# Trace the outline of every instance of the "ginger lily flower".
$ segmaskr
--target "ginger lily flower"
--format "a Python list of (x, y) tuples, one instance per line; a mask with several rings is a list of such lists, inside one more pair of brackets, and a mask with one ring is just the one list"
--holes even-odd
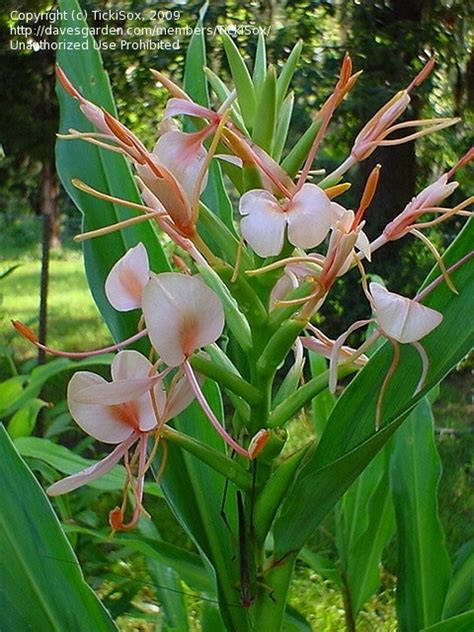
[(341, 349), (347, 337), (357, 329), (375, 320), (377, 328), (367, 339), (346, 361), (354, 361), (381, 336), (386, 337), (392, 345), (394, 353), (391, 365), (383, 382), (376, 409), (375, 428), (379, 429), (383, 398), (386, 388), (398, 365), (400, 354), (399, 344), (411, 344), (419, 354), (422, 362), (422, 372), (414, 393), (415, 395), (422, 389), (429, 366), (428, 356), (419, 341), (431, 332), (442, 322), (443, 316), (440, 312), (421, 304), (418, 299), (410, 299), (389, 291), (378, 283), (372, 282), (369, 286), (367, 294), (374, 313), (374, 319), (357, 321), (338, 337), (334, 344), (330, 360), (330, 391), (335, 392), (337, 380), (337, 360)]
[[(448, 182), (448, 175), (444, 173), (441, 177), (422, 191), (416, 196), (410, 202), (398, 216), (387, 225), (383, 231), (383, 235), (386, 241), (392, 241), (400, 238), (407, 234), (412, 228), (416, 227), (415, 221), (422, 215), (427, 212), (433, 207), (438, 207), (441, 202), (451, 195), (458, 186), (458, 182)], [(374, 244), (379, 246), (379, 241)]]
[[(204, 130), (191, 134), (174, 131), (167, 132), (160, 137), (153, 152), (149, 152), (135, 135), (111, 115), (83, 97), (73, 86), (63, 71), (58, 66), (56, 75), (66, 91), (79, 101), (81, 110), (91, 123), (100, 130), (100, 134), (77, 132), (73, 130), (70, 135), (60, 137), (64, 139), (82, 139), (113, 151), (117, 151), (128, 157), (134, 164), (143, 180), (165, 207), (180, 234), (193, 237), (195, 233), (196, 213), (196, 198), (205, 186), (206, 166), (210, 159), (201, 142), (214, 131), (218, 123), (212, 122)], [(187, 104), (187, 108), (200, 107), (183, 99), (175, 99)]]
[(198, 277), (175, 273), (163, 273), (157, 275), (153, 274), (144, 290), (142, 307), (145, 321), (151, 342), (163, 362), (170, 367), (182, 367), (192, 389), (201, 407), (211, 423), (228, 445), (239, 454), (248, 458), (253, 458), (254, 454), (243, 448), (232, 438), (212, 411), (203, 393), (189, 361), (190, 356), (197, 350), (216, 341), (222, 333), (225, 322), (223, 307), (217, 295)]
[[(148, 436), (157, 426), (160, 421), (155, 412), (156, 402), (160, 402), (163, 411), (166, 406), (162, 387), (161, 378), (147, 358), (136, 351), (126, 350), (118, 353), (113, 360), (111, 368), (112, 382), (108, 382), (100, 376), (86, 371), (76, 373), (69, 382), (67, 397), (68, 405), (73, 419), (87, 434), (104, 443), (116, 444), (115, 448), (107, 457), (84, 470), (55, 483), (46, 490), (50, 496), (61, 495), (93, 481), (106, 474), (123, 457), (127, 457), (129, 449), (136, 443), (138, 444), (133, 461), (138, 460), (137, 470), (134, 487), (135, 506), (130, 524), (120, 524), (121, 528), (130, 528), (135, 525), (143, 509), (142, 504), (144, 477), (148, 466), (146, 460)], [(128, 481), (124, 494), (125, 499), (130, 481)], [(190, 402), (185, 398), (185, 406)], [(114, 526), (119, 526), (116, 520)]]
[[(51, 496), (61, 495), (102, 477), (124, 457), (129, 475), (124, 491), (123, 506), (110, 512), (110, 523), (114, 529), (130, 529), (135, 525), (144, 509), (142, 505), (144, 478), (151, 459), (147, 459), (147, 442), (151, 433), (159, 432), (164, 424), (187, 407), (195, 396), (185, 378), (172, 381), (168, 396), (163, 388), (162, 379), (167, 371), (159, 375), (149, 360), (134, 350), (118, 352), (111, 365), (112, 382), (108, 382), (102, 377), (90, 372), (77, 372), (69, 382), (67, 400), (72, 417), (85, 432), (100, 441), (118, 445), (109, 455), (97, 463), (50, 486), (46, 492)], [(129, 524), (123, 522), (127, 499), (127, 491), (134, 477), (135, 481), (133, 489), (136, 504)], [(133, 478), (127, 452), (135, 443), (139, 443), (130, 463), (137, 462), (137, 473)]]
[(314, 184), (306, 183), (285, 203), (280, 202), (272, 193), (260, 189), (248, 191), (241, 197), (239, 205), (239, 213), (244, 216), (241, 222), (241, 232), (244, 238), (258, 255), (262, 257), (278, 255), (283, 247), (286, 229), (288, 229), (288, 241), (295, 246), (305, 249), (317, 246), (324, 240), (335, 220), (335, 215), (331, 202), (323, 190)]
[(150, 273), (148, 255), (143, 243), (139, 243), (138, 245), (128, 250), (126, 254), (117, 261), (110, 271), (105, 283), (105, 293), (111, 305), (118, 311), (129, 311), (141, 307), (143, 290), (149, 279)]

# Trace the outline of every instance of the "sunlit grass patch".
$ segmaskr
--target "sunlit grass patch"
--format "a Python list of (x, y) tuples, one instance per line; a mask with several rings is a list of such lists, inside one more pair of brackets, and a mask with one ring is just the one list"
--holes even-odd
[[(58, 347), (63, 349), (84, 350), (107, 344), (111, 339), (90, 294), (79, 254), (74, 253), (66, 258), (53, 258), (50, 263), (50, 284), (48, 300), (48, 344), (53, 347)], [(17, 358), (24, 359), (35, 355), (32, 346), (10, 330), (9, 321), (15, 319), (22, 321), (37, 329), (39, 305), (41, 262), (27, 257), (16, 259), (3, 259), (1, 265), (3, 270), (16, 263), (22, 265), (1, 282), (0, 292), (3, 297), (0, 312), (2, 331), (2, 344), (8, 344)]]

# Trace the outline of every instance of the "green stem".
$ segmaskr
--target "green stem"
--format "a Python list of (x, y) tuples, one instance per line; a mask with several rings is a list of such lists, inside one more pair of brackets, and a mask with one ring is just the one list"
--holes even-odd
[(253, 386), (242, 378), (235, 374), (199, 355), (195, 355), (190, 359), (190, 363), (194, 369), (201, 374), (206, 376), (214, 380), (224, 387), (245, 399), (250, 404), (258, 404), (262, 398), (260, 392)]
[(264, 542), (277, 511), (280, 506), (283, 499), (291, 487), (297, 472), (306, 453), (309, 446), (307, 446), (292, 455), (277, 467), (274, 473), (263, 488), (256, 501), (254, 511), (255, 533), (256, 541), (259, 546), (263, 546)]
[[(273, 428), (281, 426), (294, 416), (302, 407), (328, 386), (329, 371), (326, 371), (320, 375), (313, 378), (303, 386), (287, 398), (272, 411), (268, 420), (268, 427)], [(338, 377), (342, 378), (352, 373), (358, 369), (353, 365), (342, 365), (338, 370)]]
[(254, 629), (260, 631), (281, 632), (287, 601), (287, 596), (296, 557), (296, 553), (291, 553), (282, 560), (274, 562), (274, 566), (263, 576), (263, 581), (258, 586), (257, 597), (252, 609)]
[(232, 481), (238, 487), (243, 490), (248, 491), (252, 491), (252, 476), (235, 460), (228, 457), (224, 454), (187, 435), (181, 433), (169, 426), (163, 427), (163, 438), (177, 445), (195, 456), (213, 468), (213, 469)]

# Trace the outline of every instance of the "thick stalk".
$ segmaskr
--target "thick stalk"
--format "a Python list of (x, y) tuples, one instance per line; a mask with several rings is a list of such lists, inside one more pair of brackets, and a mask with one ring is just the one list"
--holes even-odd
[(282, 560), (274, 563), (274, 566), (262, 577), (262, 581), (258, 584), (256, 599), (252, 607), (252, 610), (254, 630), (262, 631), (281, 632), (287, 601), (288, 590), (292, 575), (294, 564), (296, 557), (296, 553), (291, 553)]

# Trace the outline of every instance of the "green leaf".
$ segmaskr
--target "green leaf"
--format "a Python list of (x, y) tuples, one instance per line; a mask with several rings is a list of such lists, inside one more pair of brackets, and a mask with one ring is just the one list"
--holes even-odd
[(303, 135), (291, 149), (281, 165), (290, 177), (294, 178), (303, 164), (311, 147), (321, 123), (318, 119), (317, 121), (313, 121), (309, 127)]
[(264, 83), (262, 87), (261, 94), (259, 99), (255, 117), (255, 123), (252, 137), (254, 142), (270, 154), (272, 153), (273, 142), (275, 134), (276, 114), (276, 77), (274, 67), (270, 66)]
[(331, 559), (325, 556), (321, 555), (306, 547), (303, 547), (297, 557), (317, 573), (324, 578), (330, 580), (340, 587), (341, 584), (341, 575), (336, 563)]
[[(69, 475), (74, 474), (94, 464), (96, 462), (84, 458), (65, 447), (54, 443), (46, 439), (35, 437), (19, 437), (15, 442), (15, 447), (23, 457), (38, 459), (47, 463), (63, 474)], [(88, 484), (93, 488), (103, 491), (115, 491), (123, 488), (126, 481), (126, 469), (122, 466), (116, 465), (105, 475), (99, 479)], [(162, 496), (159, 486), (155, 483), (145, 483), (145, 492), (157, 496)]]
[(254, 62), (253, 73), (252, 78), (256, 94), (258, 97), (266, 78), (267, 66), (266, 52), (265, 37), (263, 33), (259, 31), (256, 52)]
[(45, 401), (35, 398), (34, 398), (24, 406), (17, 410), (9, 422), (7, 427), (9, 435), (13, 439), (24, 436), (26, 437), (32, 434), (35, 427), (38, 415), (41, 409), (49, 405)]
[(425, 397), (416, 407), (395, 436), (390, 465), (390, 480), (397, 525), (398, 555), (397, 616), (401, 632), (409, 632), (427, 627), (440, 621), (450, 578), (450, 564), (445, 545), (444, 533), (438, 516), (437, 505), (437, 491), (441, 470), (440, 459), (435, 446), (433, 420), (430, 404)]
[[(329, 415), (335, 404), (336, 400), (335, 396), (326, 388), (312, 399), (311, 405), (312, 411), (312, 419), (316, 437), (319, 440), (326, 426)], [(326, 373), (328, 369), (328, 363), (326, 359), (318, 354), (310, 351), (309, 354), (311, 377), (315, 378)]]
[(141, 519), (139, 523), (140, 535), (135, 532), (129, 533), (115, 534), (111, 541), (109, 533), (104, 533), (89, 528), (76, 525), (65, 525), (65, 530), (69, 533), (77, 533), (90, 536), (107, 543), (126, 546), (175, 570), (192, 590), (205, 594), (212, 593), (213, 583), (199, 556), (160, 539), (154, 531), (154, 525), (147, 519)]
[[(445, 317), (439, 327), (422, 341), (431, 362), (424, 388), (417, 396), (413, 395), (421, 370), (418, 355), (404, 344), (401, 350), (400, 363), (385, 394), (383, 421), (384, 428), (374, 433), (375, 410), (381, 385), (391, 362), (391, 351), (387, 344), (380, 349), (346, 389), (333, 410), (322, 438), (312, 456), (299, 473), (291, 496), (285, 503), (275, 526), (275, 544), (277, 557), (299, 549), (338, 499), (383, 446), (419, 399), (444, 377), (467, 353), (472, 346), (473, 332), (467, 324), (472, 322), (471, 316), (474, 311), (474, 263), (471, 259), (451, 274), (460, 293), (456, 296), (443, 284), (436, 287), (425, 301), (427, 305), (442, 312)], [(446, 253), (444, 261), (449, 266), (470, 252), (473, 236), (474, 223), (470, 221)], [(434, 269), (430, 280), (438, 275)]]
[(100, 356), (88, 358), (83, 360), (75, 361), (65, 358), (58, 358), (36, 367), (27, 375), (16, 376), (7, 380), (8, 385), (0, 395), (0, 407), (3, 404), (8, 407), (0, 411), (3, 416), (7, 417), (26, 404), (32, 399), (38, 397), (45, 383), (52, 377), (61, 373), (61, 372), (93, 366), (100, 366), (109, 365), (113, 357), (113, 354), (105, 354)]
[(2, 483), (2, 501), (0, 505), (0, 605), (2, 629), (16, 631), (33, 629), (37, 632), (55, 632), (92, 630), (96, 632), (117, 631), (116, 626), (92, 590), (85, 582), (78, 562), (49, 502), (35, 479), (15, 450), (4, 428), (0, 425), (0, 479)]
[(0, 415), (7, 416), (12, 412), (12, 401), (15, 402), (22, 396), (25, 384), (28, 378), (27, 376), (21, 375), (16, 375), (0, 383)]
[[(123, 199), (140, 202), (139, 194), (128, 163), (123, 156), (97, 147), (81, 140), (58, 140), (56, 147), (56, 162), (60, 179), (64, 187), (83, 215), (83, 229), (93, 230), (140, 214), (117, 204), (98, 199), (79, 190), (72, 185), (71, 178), (78, 178), (94, 188)], [(130, 248), (140, 242), (147, 247), (151, 267), (155, 273), (171, 269), (151, 224), (141, 223), (123, 230), (84, 242), (85, 268), (93, 297), (115, 340), (125, 339), (137, 332), (138, 312), (120, 313), (113, 309), (105, 296), (104, 285), (108, 273), (117, 260)], [(85, 37), (83, 33), (87, 26), (77, 0), (60, 0), (59, 7), (65, 18), (61, 23), (61, 28), (69, 30), (61, 35), (59, 41), (65, 46), (58, 51), (57, 62), (83, 96), (116, 115), (115, 108), (107, 74), (104, 69), (99, 51), (94, 48), (94, 41), (90, 33)], [(60, 132), (67, 133), (70, 128), (82, 131), (96, 131), (82, 114), (76, 100), (72, 98), (58, 84), (57, 91), (60, 108)], [(142, 340), (136, 347), (146, 351), (147, 343)], [(79, 42), (81, 47), (74, 48)]]
[(277, 84), (277, 110), (285, 98), (287, 91), (296, 69), (299, 60), (303, 45), (302, 39), (295, 44), (278, 77)]
[(427, 628), (425, 628), (420, 632), (471, 632), (474, 628), (474, 610), (470, 610), (470, 611), (463, 613), (440, 622)]
[[(204, 70), (206, 76), (211, 87), (220, 101), (223, 102), (229, 97), (230, 91), (225, 84), (216, 73), (213, 72), (210, 68), (206, 67)], [(237, 102), (232, 103), (232, 112), (231, 117), (240, 129), (245, 133), (246, 133), (245, 125), (241, 116), (240, 109)]]
[(279, 112), (273, 145), (272, 156), (276, 162), (279, 162), (286, 143), (294, 105), (294, 93), (292, 92), (285, 98)]
[(311, 632), (313, 628), (303, 615), (290, 605), (287, 605), (285, 610), (284, 621), (284, 628), (285, 632)]
[(352, 614), (354, 618), (364, 604), (377, 589), (380, 583), (380, 567), (382, 552), (393, 535), (394, 527), (393, 507), (389, 492), (388, 475), (388, 455), (385, 448), (373, 460), (343, 496), (336, 509), (336, 539), (347, 590), (351, 598)]
[(223, 32), (222, 39), (225, 51), (237, 93), (239, 104), (244, 121), (247, 128), (252, 129), (255, 118), (257, 104), (255, 90), (253, 83), (246, 65), (234, 42), (227, 33)]
[(456, 553), (453, 560), (453, 571), (443, 611), (443, 618), (451, 617), (469, 609), (474, 609), (473, 571), (474, 567), (474, 538), (462, 545)]

